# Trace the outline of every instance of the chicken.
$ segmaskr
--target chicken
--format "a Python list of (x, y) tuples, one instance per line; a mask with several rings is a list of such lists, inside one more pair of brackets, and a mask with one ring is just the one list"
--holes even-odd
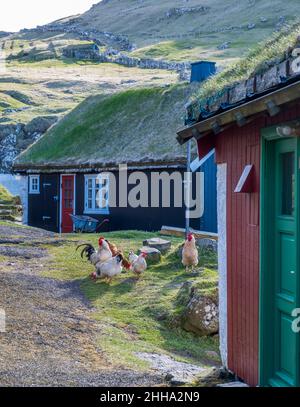
[(189, 233), (183, 247), (182, 254), (182, 263), (186, 268), (187, 273), (189, 269), (191, 267), (192, 269), (198, 265), (198, 251), (197, 249), (194, 235), (191, 233)]
[(109, 259), (105, 262), (99, 263), (96, 264), (96, 272), (93, 274), (94, 278), (107, 279), (109, 283), (110, 283), (115, 276), (119, 275), (122, 271), (122, 267), (123, 255), (119, 254), (118, 255)]
[(99, 270), (101, 264), (106, 262), (109, 260), (118, 256), (121, 256), (122, 260), (120, 265), (126, 269), (130, 269), (131, 265), (129, 261), (125, 258), (122, 252), (118, 250), (117, 246), (100, 236), (98, 243), (99, 246), (97, 251), (92, 245), (87, 243), (80, 245), (76, 248), (76, 252), (80, 247), (84, 247), (81, 252), (81, 257), (85, 256), (90, 263), (95, 266), (96, 271), (91, 274), (90, 277), (95, 280), (97, 277), (97, 270)]
[(129, 270), (131, 268), (131, 264), (130, 263), (125, 257), (122, 251), (119, 250), (117, 246), (113, 243), (112, 243), (106, 239), (107, 244), (108, 244), (114, 258), (116, 256), (119, 254), (121, 254), (123, 257), (122, 265), (125, 269)]
[(107, 242), (106, 242), (104, 238), (100, 237), (98, 243), (99, 246), (97, 252), (96, 249), (90, 244), (84, 244), (80, 245), (76, 248), (76, 252), (80, 247), (84, 247), (82, 251), (81, 252), (81, 257), (83, 257), (84, 253), (86, 257), (91, 263), (91, 264), (95, 265), (99, 262), (104, 262), (109, 259), (112, 258), (112, 253)]
[(130, 252), (129, 255), (129, 260), (131, 264), (131, 269), (135, 274), (139, 276), (144, 272), (145, 272), (147, 268), (147, 264), (145, 259), (147, 256), (147, 254), (146, 253), (142, 253), (138, 256), (132, 252)]
[[(80, 247), (84, 247), (82, 251), (81, 252), (81, 259), (85, 253), (85, 255), (88, 261), (96, 267), (97, 264), (107, 261), (107, 260), (112, 258), (112, 253), (110, 249), (108, 244), (103, 237), (100, 237), (98, 241), (98, 247), (99, 245), (97, 252), (96, 249), (90, 244), (84, 244), (80, 245), (76, 248), (76, 252)], [(95, 279), (95, 273), (93, 273), (89, 276), (93, 279)]]
[(117, 247), (114, 243), (112, 243), (106, 239), (105, 240), (109, 247), (112, 253), (112, 256), (115, 257), (119, 252), (118, 248)]

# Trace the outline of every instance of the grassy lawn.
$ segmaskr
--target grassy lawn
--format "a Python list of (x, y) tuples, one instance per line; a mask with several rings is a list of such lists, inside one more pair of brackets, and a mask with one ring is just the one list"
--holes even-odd
[[(122, 366), (141, 368), (148, 365), (135, 356), (135, 352), (152, 352), (168, 354), (179, 360), (208, 365), (219, 360), (210, 360), (206, 352), (211, 351), (218, 352), (218, 336), (200, 338), (184, 331), (175, 323), (176, 318), (182, 307), (178, 300), (178, 294), (181, 284), (193, 279), (204, 291), (214, 289), (217, 283), (216, 256), (208, 253), (202, 255), (200, 267), (206, 267), (199, 276), (193, 277), (186, 275), (176, 251), (183, 240), (178, 238), (172, 238), (172, 250), (164, 256), (161, 263), (157, 265), (150, 266), (144, 276), (138, 280), (131, 272), (124, 273), (116, 278), (110, 286), (102, 281), (95, 283), (89, 279), (89, 274), (93, 271), (93, 267), (88, 263), (80, 258), (79, 252), (74, 252), (79, 239), (96, 244), (98, 239), (97, 235), (69, 235), (67, 243), (62, 246), (46, 247), (54, 257), (45, 275), (64, 280), (79, 280), (83, 291), (94, 307), (93, 317), (99, 321), (101, 332), (99, 336), (99, 345), (108, 356), (113, 363)], [(157, 235), (150, 233), (132, 231), (128, 232), (113, 232), (105, 234), (106, 238), (117, 244), (126, 254), (131, 250), (136, 250), (142, 246), (142, 240)]]

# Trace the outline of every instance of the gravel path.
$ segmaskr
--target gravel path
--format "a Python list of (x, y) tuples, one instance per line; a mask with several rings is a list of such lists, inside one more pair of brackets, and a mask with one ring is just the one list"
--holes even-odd
[[(12, 226), (0, 226), (0, 276), (0, 307), (6, 311), (6, 333), (0, 333), (0, 386), (145, 386), (152, 386), (163, 382), (161, 374), (117, 369), (110, 365), (95, 338), (101, 334), (97, 323), (89, 317), (92, 309), (82, 295), (77, 282), (63, 282), (43, 277), (39, 274), (47, 265), (47, 250), (34, 247), (36, 240), (56, 239), (55, 235), (34, 229), (23, 229)], [(22, 240), (23, 246), (17, 243), (18, 239)]]

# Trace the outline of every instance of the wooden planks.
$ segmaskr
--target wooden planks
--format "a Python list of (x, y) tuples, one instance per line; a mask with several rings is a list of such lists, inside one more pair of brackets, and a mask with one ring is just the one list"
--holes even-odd
[[(185, 230), (184, 228), (180, 228), (167, 226), (162, 226), (160, 233), (162, 235), (168, 236), (183, 237), (185, 236)], [(196, 238), (210, 238), (216, 240), (218, 239), (218, 235), (214, 233), (205, 232), (197, 231), (191, 228), (190, 227), (190, 231), (194, 234)]]

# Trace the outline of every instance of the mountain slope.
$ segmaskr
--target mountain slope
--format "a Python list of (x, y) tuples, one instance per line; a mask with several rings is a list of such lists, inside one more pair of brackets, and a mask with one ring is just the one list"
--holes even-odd
[[(7, 56), (6, 72), (0, 72), (0, 157), (7, 155), (5, 149), (10, 151), (6, 160), (9, 164), (20, 148), (26, 147), (30, 141), (34, 141), (43, 133), (40, 129), (24, 138), (19, 128), (20, 123), (27, 124), (33, 119), (43, 116), (60, 118), (67, 114), (87, 97), (93, 95), (106, 95), (133, 88), (157, 86), (178, 83), (178, 74), (174, 71), (151, 69), (144, 69), (94, 61), (79, 60), (64, 57), (64, 50), (69, 47), (98, 43), (101, 52), (113, 53), (117, 50), (122, 51), (128, 61), (129, 57), (148, 58), (169, 61), (216, 60), (220, 68), (226, 66), (231, 62), (241, 59), (253, 46), (297, 16), (298, 8), (298, 0), (290, 0), (286, 2), (279, 0), (164, 0), (104, 0), (94, 6), (84, 14), (65, 18), (32, 30), (22, 30), (18, 33), (10, 34), (0, 32), (0, 47)], [(15, 131), (11, 132), (10, 125), (14, 125)], [(2, 170), (7, 171), (7, 167), (2, 166)]]
[[(240, 56), (255, 43), (264, 39), (285, 22), (294, 19), (298, 12), (299, 2), (295, 0), (284, 1), (280, 0), (246, 0), (242, 1), (230, 0), (166, 0), (162, 1), (152, 0), (104, 0), (82, 15), (73, 19), (73, 24), (84, 29), (93, 29), (121, 34), (128, 36), (129, 40), (146, 53), (160, 57), (176, 59), (182, 59), (182, 54), (186, 58), (199, 59), (202, 53), (210, 58), (225, 59)], [(225, 45), (226, 50), (218, 50), (217, 46)], [(145, 48), (154, 45), (154, 50)], [(161, 47), (156, 46), (161, 43)]]

